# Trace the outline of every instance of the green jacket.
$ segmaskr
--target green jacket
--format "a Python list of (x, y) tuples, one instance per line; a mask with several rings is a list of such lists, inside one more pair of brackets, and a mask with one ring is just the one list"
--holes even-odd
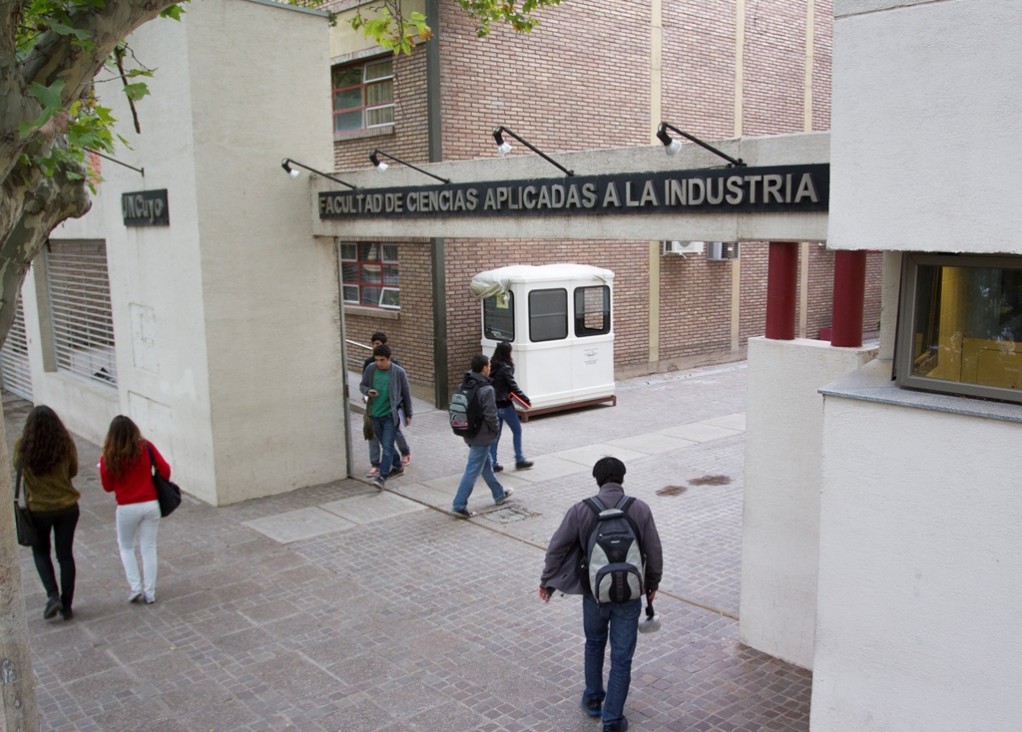
[[(66, 510), (77, 504), (81, 493), (72, 485), (72, 478), (77, 475), (78, 467), (77, 451), (72, 441), (70, 454), (66, 460), (58, 464), (47, 474), (39, 476), (26, 466), (22, 470), (22, 487), (30, 512), (54, 512)], [(20, 438), (14, 446), (15, 468), (20, 465)]]

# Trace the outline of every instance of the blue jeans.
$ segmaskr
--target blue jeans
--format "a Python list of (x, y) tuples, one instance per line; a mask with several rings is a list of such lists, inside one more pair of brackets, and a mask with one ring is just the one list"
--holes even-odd
[[(381, 445), (374, 432), (374, 437), (369, 442), (369, 452), (370, 464), (375, 467), (379, 467), (381, 460)], [(406, 455), (410, 454), (410, 448), (399, 424), (395, 430), (395, 440), (398, 450), (401, 455)]]
[(452, 508), (456, 511), (466, 509), (468, 500), (472, 492), (477, 479), (481, 473), (492, 494), (494, 501), (498, 502), (504, 499), (504, 489), (497, 479), (492, 469), (492, 465), (489, 455), (490, 445), (471, 445), (469, 449), (469, 455), (465, 470), (454, 499)]
[(396, 425), (391, 415), (383, 417), (372, 417), (373, 432), (381, 447), (382, 451), (379, 476), (385, 480), (392, 470), (401, 467), (401, 459), (395, 447), (395, 441)]
[[(586, 639), (584, 668), (586, 685), (583, 701), (604, 701), (602, 720), (605, 726), (621, 722), (624, 716), (623, 711), (630, 683), (632, 659), (636, 645), (641, 603), (639, 599), (623, 603), (608, 603), (601, 607), (590, 595), (583, 595), (583, 620)], [(605, 692), (603, 684), (603, 667), (608, 635), (611, 649), (611, 663)]]
[(490, 453), (491, 461), (495, 464), (500, 464), (497, 458), (498, 446), (502, 431), (502, 426), (506, 422), (512, 431), (513, 439), (513, 445), (516, 463), (522, 463), (525, 459), (522, 448), (522, 432), (520, 419), (514, 406), (497, 407), (498, 428), (497, 433), (497, 438), (490, 447)]

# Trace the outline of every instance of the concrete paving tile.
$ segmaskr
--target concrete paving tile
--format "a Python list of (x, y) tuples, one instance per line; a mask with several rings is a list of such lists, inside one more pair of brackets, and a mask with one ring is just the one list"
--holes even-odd
[[(541, 483), (580, 471), (585, 470), (584, 466), (575, 460), (565, 459), (556, 454), (546, 454), (533, 459), (535, 464), (531, 469), (523, 471), (513, 471), (515, 477), (530, 483)], [(500, 473), (497, 478), (501, 480), (504, 473)]]
[(701, 443), (713, 440), (740, 435), (741, 431), (704, 423), (692, 423), (661, 430), (662, 434)]
[(610, 449), (622, 451), (627, 450), (634, 454), (654, 455), (679, 450), (698, 443), (691, 440), (682, 439), (661, 433), (654, 432), (617, 439), (606, 443)]
[(423, 506), (419, 503), (411, 501), (395, 493), (386, 491), (379, 491), (374, 495), (358, 496), (322, 504), (318, 507), (340, 517), (358, 525), (386, 519), (405, 513), (424, 510)]
[(592, 466), (603, 457), (610, 456), (616, 457), (627, 464), (630, 460), (641, 457), (644, 453), (604, 443), (596, 443), (569, 450), (561, 451), (555, 454), (557, 458), (577, 463), (581, 468), (591, 472)]
[(734, 430), (745, 431), (746, 427), (746, 412), (732, 414), (710, 419), (703, 419), (702, 423)]
[(284, 513), (276, 514), (245, 521), (242, 525), (249, 527), (282, 544), (304, 540), (324, 534), (347, 529), (356, 524), (317, 507), (310, 507)]

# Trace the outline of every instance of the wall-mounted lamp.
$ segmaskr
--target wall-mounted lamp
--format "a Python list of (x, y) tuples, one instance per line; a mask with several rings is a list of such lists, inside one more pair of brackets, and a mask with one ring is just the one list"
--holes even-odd
[(289, 158), (285, 158), (281, 164), (282, 169), (292, 178), (297, 178), (301, 172), (291, 167), (293, 165), (304, 169), (333, 181), (343, 185), (351, 189), (355, 189), (358, 187), (321, 171), (315, 169)]
[(675, 155), (681, 149), (682, 145), (678, 140), (673, 139), (667, 131), (669, 129), (689, 140), (712, 152), (718, 156), (728, 161), (730, 167), (743, 167), (747, 164), (740, 159), (734, 158), (724, 153), (718, 149), (666, 122), (662, 122), (659, 127), (656, 136), (662, 142), (666, 149), (667, 154), (671, 156)]
[(369, 160), (376, 168), (379, 172), (383, 172), (389, 167), (388, 164), (380, 160), (379, 156), (385, 157), (415, 170), (421, 173), (447, 184), (451, 182), (449, 179), (436, 175), (403, 160), (397, 157), (376, 149), (375, 148), (369, 156)]
[(118, 160), (93, 149), (85, 148), (86, 152), (97, 155), (97, 156), (110, 161), (121, 166), (132, 170), (139, 173), (143, 177), (145, 176), (144, 169), (133, 166)]
[(552, 159), (537, 148), (511, 130), (503, 126), (499, 126), (493, 131), (492, 135), (497, 147), (498, 152), (501, 156), (505, 156), (511, 151), (512, 147), (509, 143), (504, 140), (503, 135), (505, 133), (524, 145), (544, 159), (562, 171), (569, 176), (573, 176), (574, 172), (566, 168)]

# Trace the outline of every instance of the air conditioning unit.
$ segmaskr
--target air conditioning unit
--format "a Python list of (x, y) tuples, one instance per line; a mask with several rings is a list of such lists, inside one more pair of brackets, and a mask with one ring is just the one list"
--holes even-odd
[(662, 255), (675, 255), (698, 254), (704, 251), (704, 241), (662, 241)]
[(707, 260), (714, 261), (723, 261), (731, 259), (737, 259), (739, 256), (739, 242), (725, 242), (717, 241), (709, 243), (706, 254)]

